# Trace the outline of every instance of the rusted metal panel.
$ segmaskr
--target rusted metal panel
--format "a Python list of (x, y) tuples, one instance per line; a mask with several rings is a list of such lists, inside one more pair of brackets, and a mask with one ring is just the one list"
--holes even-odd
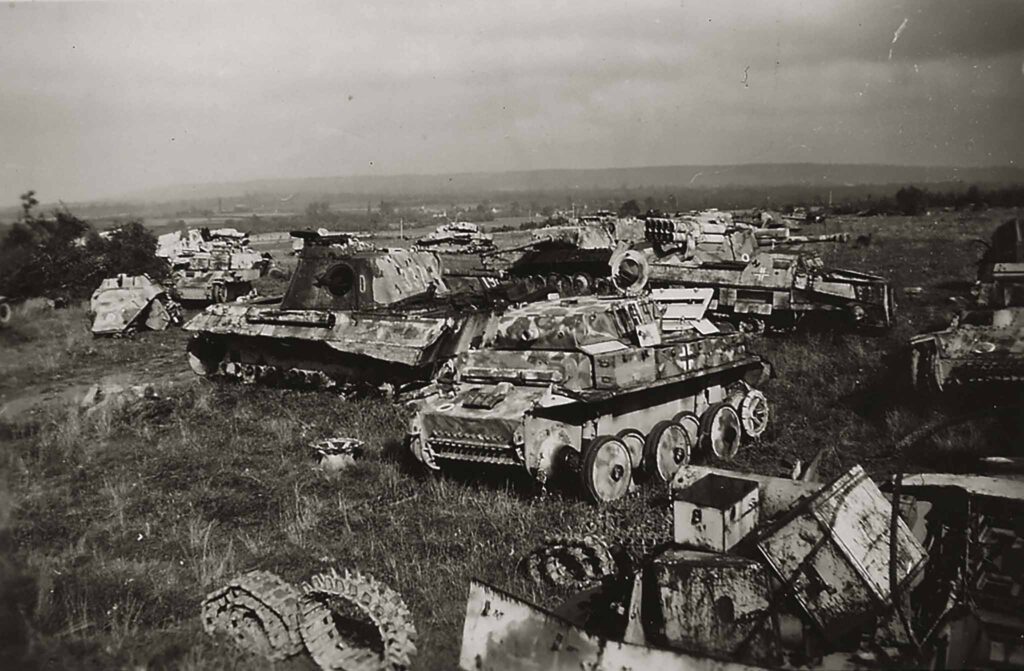
[[(822, 489), (813, 497), (801, 503), (780, 520), (759, 533), (756, 545), (760, 553), (785, 584), (790, 584), (796, 600), (827, 639), (837, 639), (891, 602), (889, 574), (891, 505), (859, 465)], [(897, 585), (904, 586), (924, 564), (926, 557), (924, 549), (903, 521), (897, 517), (896, 569)]]
[(672, 489), (674, 542), (683, 546), (725, 553), (742, 540), (757, 526), (759, 518), (759, 492), (757, 484), (749, 480), (714, 474), (707, 474), (687, 487)]
[(643, 671), (657, 669), (675, 669), (691, 671), (743, 671), (759, 667), (676, 651), (630, 644), (604, 638), (591, 634), (546, 610), (531, 605), (497, 589), (473, 580), (470, 587), (458, 667), (466, 671), (581, 671)]
[(647, 643), (693, 653), (714, 655), (725, 658), (770, 663), (778, 656), (777, 626), (772, 611), (768, 570), (757, 561), (737, 556), (671, 549), (658, 556), (643, 570), (640, 620)]

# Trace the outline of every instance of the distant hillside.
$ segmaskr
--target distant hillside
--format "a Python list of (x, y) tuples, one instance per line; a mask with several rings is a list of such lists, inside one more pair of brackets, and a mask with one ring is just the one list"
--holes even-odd
[(778, 187), (783, 186), (830, 187), (877, 185), (956, 183), (987, 185), (1024, 183), (1024, 169), (1008, 167), (964, 168), (872, 165), (748, 164), (731, 166), (677, 166), (593, 169), (559, 169), (503, 172), (420, 175), (360, 176), (257, 180), (231, 183), (186, 185), (154, 189), (128, 195), (124, 200), (177, 201), (223, 197), (230, 198), (247, 194), (342, 194), (374, 196), (456, 195), (465, 194), (656, 188)]

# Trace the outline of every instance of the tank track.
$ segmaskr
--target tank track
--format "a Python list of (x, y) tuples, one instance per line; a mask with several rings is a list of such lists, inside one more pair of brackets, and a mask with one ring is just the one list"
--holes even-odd
[(209, 594), (202, 603), (202, 618), (204, 630), (211, 635), (223, 634), (232, 639), (239, 648), (261, 656), (271, 661), (279, 661), (300, 653), (304, 649), (298, 626), (298, 610), (299, 592), (290, 584), (273, 574), (265, 571), (252, 571), (234, 579), (226, 586)]
[[(410, 612), (399, 594), (369, 575), (350, 571), (339, 573), (333, 570), (316, 575), (303, 585), (299, 608), (301, 616), (300, 626), (302, 638), (315, 662), (323, 669), (343, 669), (347, 671), (369, 671), (407, 669), (416, 651), (415, 641), (417, 634)], [(375, 628), (382, 650), (366, 640), (367, 624)]]
[(523, 560), (525, 574), (536, 583), (565, 587), (586, 588), (606, 579), (629, 574), (649, 557), (671, 543), (673, 539), (671, 513), (659, 512), (656, 517), (646, 516), (637, 520), (620, 511), (605, 510), (586, 522), (578, 532), (550, 538), (529, 553)]

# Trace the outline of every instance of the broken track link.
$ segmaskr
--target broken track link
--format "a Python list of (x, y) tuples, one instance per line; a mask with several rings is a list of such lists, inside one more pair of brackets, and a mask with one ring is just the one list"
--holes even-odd
[(235, 578), (226, 586), (209, 594), (202, 603), (202, 618), (204, 630), (211, 635), (223, 634), (233, 639), (238, 647), (272, 661), (279, 661), (300, 653), (304, 649), (298, 626), (298, 609), (299, 593), (297, 589), (274, 574), (264, 571), (253, 571)]
[(350, 571), (339, 573), (333, 570), (314, 576), (302, 586), (303, 593), (299, 603), (301, 636), (314, 661), (323, 669), (342, 669), (346, 671), (388, 671), (408, 668), (416, 651), (415, 641), (417, 634), (410, 611), (398, 593), (369, 575)]
[(604, 579), (618, 574), (619, 567), (607, 543), (599, 536), (590, 535), (580, 538), (555, 538), (549, 539), (529, 553), (525, 559), (525, 572), (537, 584), (549, 583), (558, 586), (585, 587), (592, 585)]

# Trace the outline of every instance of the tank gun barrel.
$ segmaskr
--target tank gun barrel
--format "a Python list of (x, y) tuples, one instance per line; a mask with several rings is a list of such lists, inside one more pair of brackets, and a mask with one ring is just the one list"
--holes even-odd
[(849, 242), (850, 234), (845, 232), (829, 234), (807, 235), (791, 235), (788, 229), (782, 228), (778, 229), (765, 229), (755, 230), (754, 235), (760, 245), (792, 244), (838, 242)]
[(489, 257), (507, 253), (511, 253), (530, 249), (538, 245), (553, 241), (553, 236), (548, 235), (519, 245), (508, 247), (500, 247), (480, 253), (481, 257)]

